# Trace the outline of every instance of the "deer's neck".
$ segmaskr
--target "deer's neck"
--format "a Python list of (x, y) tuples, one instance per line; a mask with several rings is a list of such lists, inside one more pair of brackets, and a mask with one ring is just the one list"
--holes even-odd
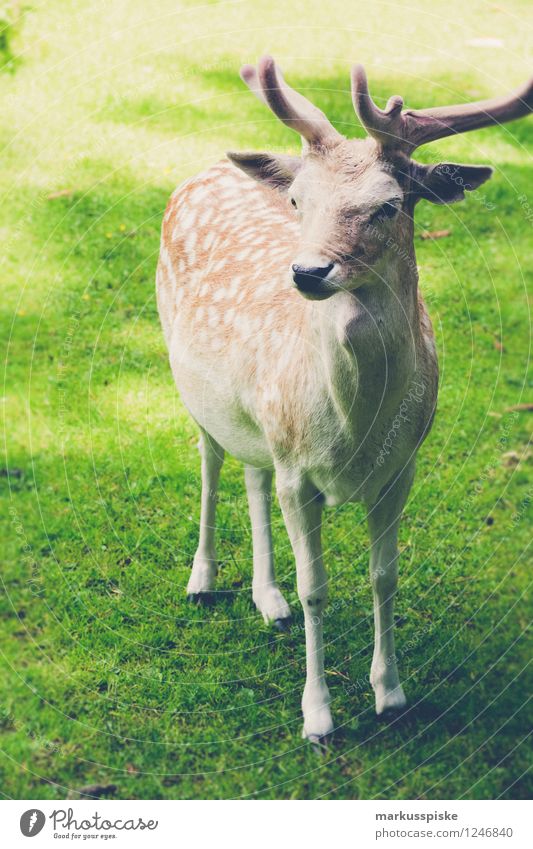
[(420, 329), (416, 274), (395, 278), (389, 273), (388, 280), (370, 281), (353, 292), (339, 293), (329, 300), (316, 304), (313, 318), (331, 395), (346, 418), (371, 419), (379, 409), (386, 413), (398, 404), (415, 375), (420, 347)]

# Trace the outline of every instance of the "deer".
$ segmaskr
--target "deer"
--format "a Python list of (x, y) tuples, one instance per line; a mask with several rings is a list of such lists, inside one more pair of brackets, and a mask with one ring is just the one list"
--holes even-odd
[(292, 614), (276, 582), (271, 527), (271, 495), (273, 479), (295, 560), (297, 590), (303, 613), (306, 648), (306, 678), (302, 696), (303, 736), (316, 748), (324, 747), (335, 732), (324, 668), (323, 622), (329, 586), (320, 543), (323, 508), (356, 501), (365, 505), (368, 527), (375, 638), (370, 674), (377, 715), (396, 715), (407, 706), (395, 655), (393, 610), (398, 578), (398, 534), (401, 516), (414, 480), (416, 455), (434, 420), (438, 388), (438, 365), (433, 328), (419, 287), (414, 242), (414, 212), (418, 201), (453, 204), (489, 180), (494, 170), (486, 165), (418, 162), (411, 157), (418, 147), (445, 137), (520, 118), (533, 110), (533, 81), (502, 98), (444, 107), (405, 110), (402, 98), (394, 95), (382, 109), (372, 100), (363, 66), (355, 65), (351, 74), (351, 100), (367, 137), (347, 138), (335, 129), (322, 111), (288, 85), (272, 57), (264, 56), (256, 66), (244, 65), (240, 76), (251, 91), (281, 122), (301, 136), (301, 155), (236, 151), (175, 189), (164, 215), (156, 280), (158, 309), (175, 385), (200, 432), (201, 484), (199, 539), (187, 588), (187, 598), (198, 604), (212, 599), (218, 567), (215, 545), (217, 487), (226, 451), (243, 463), (253, 545), (252, 600), (266, 622), (284, 631)]

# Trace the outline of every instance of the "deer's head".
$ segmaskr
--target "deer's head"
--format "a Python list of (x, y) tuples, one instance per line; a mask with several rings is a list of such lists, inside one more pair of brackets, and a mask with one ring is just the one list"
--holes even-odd
[(369, 136), (364, 140), (346, 139), (333, 127), (324, 114), (304, 97), (289, 87), (271, 57), (263, 57), (257, 67), (244, 66), (240, 74), (253, 93), (268, 106), (281, 121), (298, 132), (303, 140), (302, 157), (295, 157), (265, 153), (228, 153), (230, 160), (250, 176), (282, 192), (300, 220), (301, 236), (299, 248), (292, 264), (293, 283), (306, 297), (323, 300), (341, 289), (350, 290), (383, 275), (385, 267), (396, 260), (401, 251), (412, 250), (413, 212), (418, 200), (425, 199), (438, 204), (452, 203), (464, 199), (464, 192), (474, 190), (491, 177), (491, 167), (445, 163), (425, 165), (411, 159), (416, 147), (446, 136), (516, 119), (533, 111), (533, 80), (516, 93), (504, 98), (441, 108), (403, 111), (403, 100), (398, 95), (390, 98), (384, 110), (377, 107), (370, 96), (365, 73), (360, 65), (352, 70), (352, 97), (355, 109)]

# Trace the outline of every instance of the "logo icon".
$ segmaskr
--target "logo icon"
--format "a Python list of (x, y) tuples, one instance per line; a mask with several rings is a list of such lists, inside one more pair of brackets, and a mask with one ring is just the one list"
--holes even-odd
[(23, 835), (27, 837), (32, 837), (40, 833), (45, 824), (46, 818), (43, 812), (37, 809), (29, 809), (23, 813), (20, 819), (20, 828)]

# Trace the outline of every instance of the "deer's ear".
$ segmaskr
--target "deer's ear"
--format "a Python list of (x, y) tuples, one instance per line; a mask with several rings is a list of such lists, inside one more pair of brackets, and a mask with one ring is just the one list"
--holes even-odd
[(492, 175), (493, 169), (487, 166), (478, 166), (449, 163), (442, 163), (430, 166), (413, 163), (412, 182), (412, 190), (416, 199), (425, 199), (438, 204), (449, 204), (463, 200), (465, 196), (465, 191), (473, 191), (487, 181)]
[(249, 152), (240, 153), (228, 152), (227, 156), (230, 161), (252, 178), (280, 190), (288, 189), (302, 166), (302, 158), (285, 155), (272, 155), (267, 153)]

